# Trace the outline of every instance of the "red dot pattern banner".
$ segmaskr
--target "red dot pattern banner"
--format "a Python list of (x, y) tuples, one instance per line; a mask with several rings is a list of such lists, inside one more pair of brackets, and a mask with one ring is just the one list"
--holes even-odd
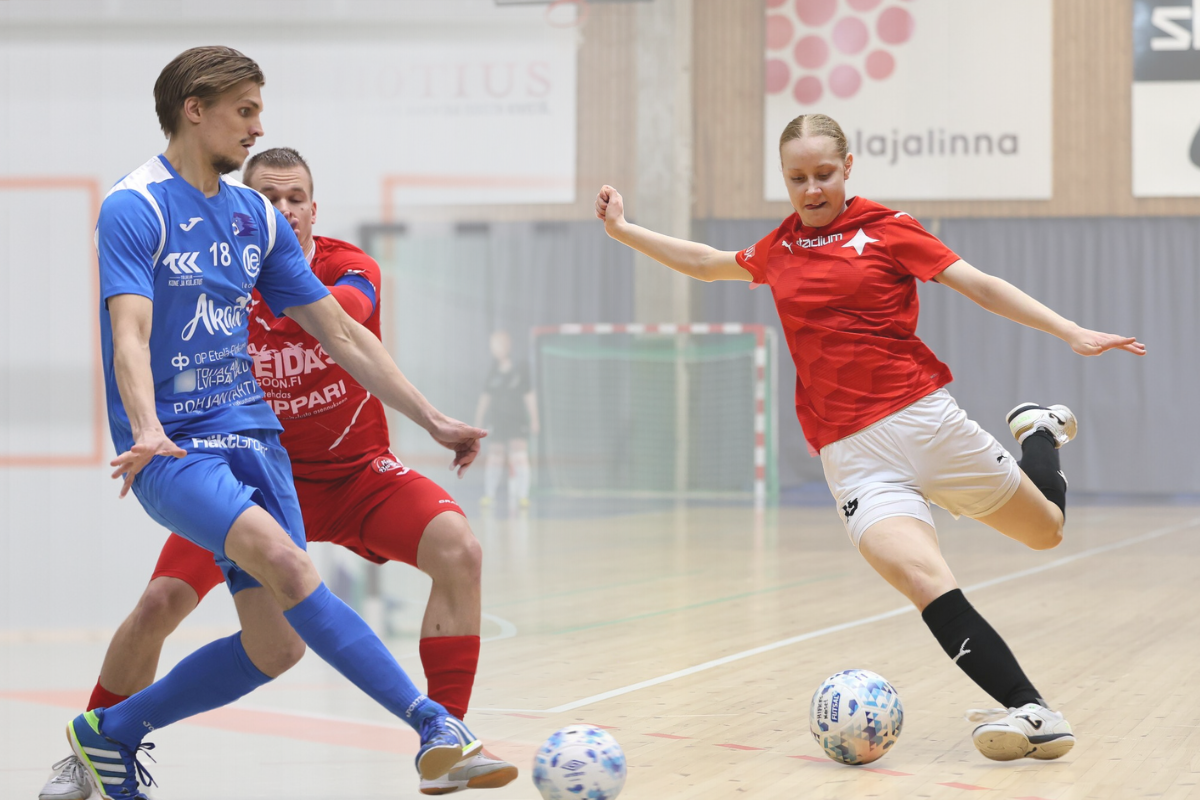
[(921, 0), (768, 0), (766, 22), (767, 59), (765, 73), (765, 88), (768, 95), (790, 92), (795, 101), (805, 106), (817, 105), (828, 93), (843, 99), (854, 97), (866, 81), (884, 81), (894, 73), (897, 58), (893, 53), (911, 40), (915, 26), (914, 16), (906, 6)]

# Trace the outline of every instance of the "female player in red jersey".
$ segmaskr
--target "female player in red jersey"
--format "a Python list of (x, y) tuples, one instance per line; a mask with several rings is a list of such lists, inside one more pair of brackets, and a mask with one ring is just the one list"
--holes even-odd
[(1063, 714), (1049, 709), (999, 635), (965, 599), (939, 549), (929, 503), (978, 520), (1036, 550), (1061, 543), (1067, 486), (1056, 450), (1076, 435), (1076, 419), (1065, 406), (1017, 405), (1007, 419), (1023, 451), (1019, 463), (961, 410), (944, 387), (953, 376), (915, 334), (918, 312), (916, 280), (934, 280), (957, 291), (989, 311), (1060, 338), (1081, 355), (1097, 355), (1113, 348), (1144, 355), (1146, 348), (1135, 339), (1089, 330), (1069, 321), (1005, 281), (982, 272), (965, 262), (910, 217), (862, 197), (845, 197), (853, 161), (841, 126), (823, 114), (796, 117), (779, 140), (782, 171), (795, 213), (759, 242), (736, 253), (662, 235), (626, 222), (621, 194), (607, 185), (599, 193), (595, 210), (610, 236), (679, 272), (702, 281), (735, 280), (770, 285), (797, 371), (795, 407), (809, 444), (820, 454), (827, 480), (850, 538), (870, 565), (914, 604), (948, 656), (1006, 710), (974, 730), (974, 745), (989, 759), (1058, 758), (1072, 748), (1075, 739)]

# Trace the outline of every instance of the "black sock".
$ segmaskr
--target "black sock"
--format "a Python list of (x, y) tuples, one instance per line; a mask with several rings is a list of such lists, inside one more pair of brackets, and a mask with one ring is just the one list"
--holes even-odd
[(1065, 520), (1065, 509), (1067, 482), (1061, 471), (1059, 454), (1053, 435), (1047, 431), (1039, 429), (1028, 436), (1022, 444), (1022, 457), (1018, 464), (1044, 496), (1062, 510)]
[(943, 649), (968, 676), (987, 693), (1007, 708), (1019, 707), (1031, 702), (1045, 704), (1022, 670), (1011, 651), (999, 635), (965, 598), (961, 590), (955, 589), (935, 599), (922, 613), (922, 617)]

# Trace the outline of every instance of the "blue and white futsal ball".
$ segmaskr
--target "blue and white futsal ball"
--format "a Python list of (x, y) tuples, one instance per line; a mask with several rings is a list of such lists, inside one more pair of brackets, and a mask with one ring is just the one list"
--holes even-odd
[(534, 756), (533, 780), (544, 800), (612, 800), (617, 797), (624, 785), (626, 777), (626, 760), (621, 747), (611, 735), (601, 729), (585, 725), (567, 726), (552, 734)]
[(810, 729), (817, 742), (831, 759), (849, 765), (863, 765), (877, 760), (897, 743), (903, 724), (903, 708), (898, 693), (884, 678), (870, 671), (854, 669), (837, 673), (826, 679), (813, 695), (810, 710)]

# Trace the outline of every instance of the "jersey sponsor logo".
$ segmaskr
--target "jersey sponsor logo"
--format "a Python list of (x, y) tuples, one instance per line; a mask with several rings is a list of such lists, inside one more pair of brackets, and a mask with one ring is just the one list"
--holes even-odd
[(181, 334), (183, 341), (190, 341), (201, 322), (210, 335), (221, 334), (229, 336), (242, 327), (246, 318), (246, 308), (251, 299), (251, 295), (240, 296), (234, 305), (220, 308), (202, 292), (197, 299), (196, 309), (193, 319), (185, 325)]
[(244, 270), (246, 274), (251, 280), (255, 280), (260, 273), (262, 256), (260, 247), (254, 244), (250, 244), (245, 247), (242, 253), (242, 261)]
[(234, 212), (232, 216), (232, 227), (234, 235), (240, 237), (245, 237), (254, 235), (257, 231), (257, 226), (252, 216), (241, 212)]
[[(194, 360), (196, 364), (211, 363), (222, 361), (230, 357), (238, 354), (246, 350), (246, 342), (239, 342), (216, 350), (202, 351), (194, 354)], [(187, 366), (185, 357), (183, 366)]]
[(338, 405), (346, 399), (346, 388), (343, 380), (339, 380), (337, 383), (329, 385), (320, 391), (315, 390), (307, 394), (287, 400), (281, 399), (270, 400), (270, 403), (277, 415), (289, 413), (291, 417), (296, 417), (303, 411), (307, 410), (311, 412), (322, 406), (333, 404)]
[(753, 258), (755, 254), (756, 245), (753, 245), (744, 251), (744, 258), (749, 259)]
[(196, 449), (221, 449), (225, 450), (238, 449), (251, 449), (257, 452), (267, 452), (268, 448), (261, 441), (245, 436), (235, 434), (221, 435), (217, 434), (202, 438), (192, 438), (192, 446)]
[(323, 372), (336, 362), (328, 355), (320, 344), (312, 348), (307, 348), (300, 344), (286, 343), (283, 349), (263, 348), (256, 349), (252, 344), (250, 352), (254, 360), (255, 376), (264, 387), (277, 388), (285, 388), (301, 385), (302, 377), (317, 372)]
[(169, 268), (173, 274), (168, 277), (168, 285), (173, 287), (194, 286), (203, 284), (202, 268), (195, 262), (200, 255), (199, 252), (185, 252), (183, 253), (169, 253), (163, 258), (161, 265)]
[(232, 386), (243, 375), (250, 371), (250, 364), (244, 360), (236, 360), (216, 367), (197, 367), (177, 374), (174, 379), (174, 392), (180, 394), (201, 391), (220, 386)]
[(196, 260), (201, 253), (197, 252), (170, 253), (165, 256), (162, 261), (162, 266), (167, 266), (174, 274), (178, 275), (201, 274), (203, 270), (196, 264)]
[(824, 236), (819, 236), (812, 238), (802, 238), (792, 243), (806, 249), (810, 248), (819, 247), (838, 241), (842, 241), (843, 235), (839, 233), (835, 233)]
[(189, 400), (173, 402), (173, 411), (177, 414), (193, 414), (205, 412), (213, 408), (223, 406), (228, 404), (239, 405), (259, 399), (261, 395), (261, 391), (257, 383), (252, 379), (242, 383), (231, 389)]
[(409, 469), (396, 459), (390, 456), (383, 456), (375, 458), (372, 463), (372, 467), (377, 473), (384, 474), (391, 471), (400, 471), (400, 475), (409, 472)]
[(879, 241), (868, 236), (863, 229), (860, 228), (853, 238), (841, 247), (846, 248), (851, 248), (855, 249), (858, 255), (862, 255), (865, 246), (870, 243), (875, 243)]
[(198, 222), (202, 222), (204, 218), (198, 217), (191, 217), (187, 223), (179, 223), (179, 227), (185, 232), (189, 232)]

